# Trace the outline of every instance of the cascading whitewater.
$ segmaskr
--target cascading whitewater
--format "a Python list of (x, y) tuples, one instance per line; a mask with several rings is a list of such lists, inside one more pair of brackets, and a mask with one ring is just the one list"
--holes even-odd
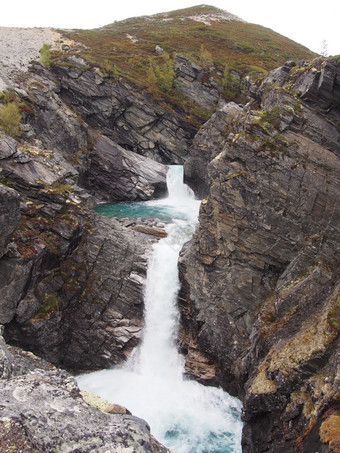
[(241, 431), (242, 427), (239, 416), (241, 406), (239, 401), (218, 388), (206, 387), (184, 378), (184, 370), (183, 359), (177, 351), (176, 345), (179, 317), (177, 305), (177, 295), (179, 288), (177, 264), (179, 253), (183, 245), (192, 235), (197, 222), (199, 203), (193, 196), (189, 188), (183, 184), (182, 166), (170, 166), (168, 174), (168, 183), (169, 197), (162, 200), (155, 200), (144, 203), (145, 209), (159, 207), (167, 210), (172, 217), (172, 221), (166, 227), (168, 235), (155, 244), (152, 257), (149, 262), (145, 292), (145, 325), (142, 342), (124, 366), (83, 375), (78, 378), (79, 388), (93, 392), (110, 401), (126, 406), (133, 414), (145, 419), (150, 424), (153, 435), (175, 453), (215, 453), (240, 452)]

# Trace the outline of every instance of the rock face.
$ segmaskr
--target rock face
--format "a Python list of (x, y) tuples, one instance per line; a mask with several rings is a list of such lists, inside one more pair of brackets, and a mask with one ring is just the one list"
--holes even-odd
[(187, 157), (190, 144), (193, 137), (197, 130), (179, 115), (168, 112), (159, 105), (150, 97), (144, 94), (139, 94), (125, 82), (118, 82), (105, 75), (100, 71), (86, 70), (75, 65), (72, 69), (58, 66), (53, 66), (53, 72), (60, 82), (60, 96), (68, 104), (77, 109), (87, 124), (93, 128), (100, 129), (102, 133), (124, 148), (166, 164), (182, 164)]
[(110, 140), (109, 138), (98, 135), (92, 138), (94, 143), (93, 148), (88, 160), (89, 162), (88, 167), (84, 175), (84, 185), (98, 200), (110, 202), (117, 201), (127, 201), (146, 200), (152, 198), (159, 198), (167, 195), (166, 177), (167, 167), (150, 159), (125, 150)]
[[(340, 66), (337, 62), (327, 62), (317, 69), (306, 66), (298, 68), (290, 64), (272, 74), (253, 91), (254, 101), (246, 109), (232, 104), (220, 108), (195, 139), (197, 159), (213, 158), (208, 167), (210, 183), (209, 197), (202, 201), (199, 227), (192, 241), (184, 247), (180, 260), (182, 287), (180, 298), (183, 328), (181, 335), (182, 350), (187, 353), (187, 370), (189, 374), (198, 373), (195, 358), (199, 355), (206, 371), (210, 370), (208, 381), (217, 381), (232, 393), (244, 398), (243, 452), (328, 451), (325, 428), (333, 423), (338, 402), (337, 390), (339, 385), (338, 362), (339, 308), (340, 212), (338, 200), (340, 196), (340, 133), (337, 121), (339, 100), (338, 94)], [(204, 193), (206, 188), (196, 172), (196, 187)]]
[(2, 257), (5, 251), (5, 248), (8, 244), (12, 235), (16, 228), (20, 217), (19, 202), (19, 197), (18, 193), (11, 189), (4, 186), (0, 185), (0, 258)]
[(215, 108), (220, 97), (219, 88), (213, 78), (209, 79), (205, 76), (203, 69), (199, 66), (194, 64), (187, 58), (182, 55), (177, 55), (174, 66), (176, 71), (176, 81), (178, 88), (184, 95), (204, 108), (211, 110)]
[(101, 452), (114, 451), (132, 451), (140, 453), (169, 452), (151, 437), (149, 428), (146, 422), (136, 417), (126, 414), (112, 413), (112, 406), (110, 413), (101, 412), (87, 403), (83, 398), (74, 379), (67, 372), (59, 370), (30, 353), (24, 352), (12, 347), (6, 354), (12, 364), (10, 374), (0, 379), (1, 410), (0, 421), (0, 443), (2, 451), (48, 452), (63, 451)]
[(226, 135), (229, 134), (230, 124), (235, 125), (244, 115), (244, 110), (233, 102), (227, 103), (222, 100), (208, 122), (204, 124), (194, 138), (191, 149), (191, 154), (184, 164), (184, 180), (194, 191), (196, 195), (199, 199), (203, 199), (209, 194), (210, 184), (208, 173), (208, 163), (220, 153), (221, 147), (221, 143), (226, 140)]
[[(58, 237), (63, 231), (58, 231), (54, 238), (49, 237), (50, 241), (44, 249), (40, 242), (48, 232), (40, 233), (39, 239), (33, 242), (30, 262), (31, 272), (24, 281), (26, 289), (19, 294), (13, 320), (6, 327), (6, 337), (11, 343), (22, 345), (52, 362), (70, 369), (79, 370), (104, 368), (113, 364), (122, 362), (140, 339), (143, 322), (143, 285), (146, 272), (147, 256), (146, 252), (151, 243), (143, 234), (123, 228), (118, 224), (93, 214), (87, 218), (87, 225), (78, 224), (64, 246)], [(70, 223), (77, 222), (77, 217), (73, 214), (68, 214)], [(57, 215), (54, 220), (57, 225), (61, 220)], [(44, 272), (39, 264), (45, 262)], [(19, 258), (18, 267), (24, 265)]]
[[(117, 222), (106, 219), (83, 207), (92, 197), (75, 183), (80, 179), (77, 170), (56, 151), (46, 150), (26, 144), (18, 146), (15, 141), (3, 135), (0, 140), (2, 174), (8, 183), (18, 191), (5, 187), (0, 190), (2, 199), (1, 210), (2, 248), (0, 290), (0, 322), (6, 324), (5, 335), (9, 341), (25, 347), (54, 363), (73, 369), (92, 369), (103, 368), (122, 361), (139, 340), (143, 323), (143, 287), (146, 270), (147, 258), (153, 239), (150, 235), (127, 228)], [(159, 181), (165, 178), (164, 165), (155, 163), (153, 168), (143, 169), (143, 178), (137, 174), (138, 164), (148, 160), (140, 156), (129, 159), (129, 152), (121, 150), (130, 166), (127, 171), (134, 172), (137, 183), (152, 177), (155, 167), (159, 172)], [(110, 194), (105, 192), (103, 184), (102, 193), (109, 199)], [(22, 207), (19, 211), (19, 193)], [(153, 191), (150, 182), (147, 190)]]

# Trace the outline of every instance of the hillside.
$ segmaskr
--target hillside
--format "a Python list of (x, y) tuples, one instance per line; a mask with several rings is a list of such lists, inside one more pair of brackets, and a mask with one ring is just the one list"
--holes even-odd
[[(254, 80), (288, 60), (298, 61), (315, 57), (313, 52), (289, 39), (267, 28), (246, 22), (227, 12), (211, 6), (203, 5), (152, 16), (144, 16), (113, 23), (101, 28), (92, 30), (75, 30), (65, 35), (86, 46), (80, 53), (90, 65), (100, 66), (116, 77), (126, 78), (136, 86), (147, 87), (155, 95), (164, 99), (174, 107), (192, 111), (201, 119), (208, 119), (209, 113), (198, 108), (196, 100), (191, 105), (181, 92), (181, 83), (176, 81), (173, 69), (177, 70), (176, 54), (183, 56), (204, 69), (204, 81), (219, 90), (225, 98), (239, 100), (241, 81), (247, 76)], [(155, 76), (154, 82), (152, 71)]]
[(306, 48), (275, 32), (259, 25), (247, 23), (237, 17), (211, 6), (202, 5), (197, 7), (189, 8), (168, 13), (134, 18), (114, 23), (99, 29), (83, 31), (78, 30), (69, 35), (88, 46), (84, 54), (89, 60), (95, 63), (102, 63), (107, 59), (121, 70), (141, 81), (145, 80), (145, 76), (148, 68), (148, 58), (155, 58), (155, 46), (161, 46), (168, 54), (179, 53), (199, 64), (201, 60), (200, 50), (202, 45), (211, 53), (212, 62), (218, 70), (223, 70), (225, 64), (229, 64), (231, 68), (248, 72), (252, 70), (265, 72), (289, 60), (308, 59), (315, 55)]

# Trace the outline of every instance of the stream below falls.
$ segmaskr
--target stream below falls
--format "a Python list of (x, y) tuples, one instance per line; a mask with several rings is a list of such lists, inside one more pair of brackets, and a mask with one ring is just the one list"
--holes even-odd
[(178, 352), (176, 347), (179, 318), (177, 299), (179, 284), (177, 264), (179, 253), (184, 243), (190, 239), (196, 227), (200, 202), (196, 200), (188, 187), (183, 184), (183, 170), (181, 166), (170, 166), (168, 173), (168, 198), (143, 202), (99, 206), (97, 211), (110, 217), (144, 217), (157, 218), (166, 223), (166, 229), (168, 236), (155, 243), (153, 253), (148, 265), (145, 293), (145, 326), (141, 343), (134, 351), (127, 362), (121, 366), (81, 375), (77, 379), (80, 388), (94, 393), (111, 402), (125, 406), (135, 415), (146, 420), (151, 428), (151, 432), (158, 440), (175, 453), (241, 453), (241, 438), (242, 424), (240, 420), (241, 402), (219, 388), (205, 386), (184, 377), (184, 359)]

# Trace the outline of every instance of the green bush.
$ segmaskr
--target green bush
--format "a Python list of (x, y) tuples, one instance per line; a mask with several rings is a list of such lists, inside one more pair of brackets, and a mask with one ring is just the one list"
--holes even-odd
[(226, 64), (224, 70), (223, 76), (221, 82), (221, 83), (223, 90), (224, 97), (229, 101), (238, 101), (240, 97), (241, 93), (240, 80), (234, 75), (233, 74), (228, 64)]
[(212, 64), (213, 60), (212, 54), (207, 50), (203, 44), (201, 44), (199, 56), (199, 61), (201, 65), (203, 68), (207, 68)]
[(158, 85), (161, 92), (166, 93), (170, 93), (173, 87), (173, 83), (175, 78), (175, 73), (174, 69), (173, 62), (169, 54), (165, 53), (162, 56), (162, 60), (160, 64), (155, 66), (155, 73)]
[(41, 56), (40, 61), (44, 66), (49, 66), (51, 63), (51, 58), (50, 45), (46, 43), (45, 42), (39, 52)]
[(0, 111), (0, 124), (6, 134), (13, 136), (19, 135), (19, 125), (21, 120), (21, 116), (19, 112), (19, 106), (14, 102), (10, 102), (2, 107)]

